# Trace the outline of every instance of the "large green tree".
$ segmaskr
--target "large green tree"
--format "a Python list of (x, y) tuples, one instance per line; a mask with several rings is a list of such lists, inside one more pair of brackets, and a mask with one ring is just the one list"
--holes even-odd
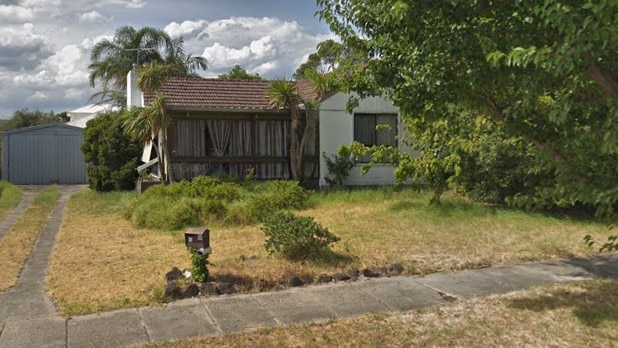
[(140, 67), (152, 63), (160, 63), (173, 67), (175, 76), (197, 76), (199, 70), (207, 70), (207, 60), (203, 57), (196, 57), (185, 53), (183, 37), (171, 39), (165, 31), (150, 27), (145, 27), (138, 30), (130, 26), (123, 26), (117, 30), (115, 35), (111, 40), (105, 39), (98, 42), (91, 51), (90, 78), (91, 87), (96, 87), (96, 81), (101, 82), (100, 90), (94, 95), (99, 97), (103, 100), (118, 100), (118, 93), (122, 94), (126, 91), (127, 75), (134, 65)]
[(155, 93), (155, 97), (151, 104), (143, 108), (133, 108), (126, 113), (122, 123), (125, 134), (129, 135), (133, 139), (143, 146), (149, 141), (158, 140), (155, 149), (158, 160), (159, 171), (163, 182), (171, 182), (168, 158), (169, 160), (167, 141), (167, 131), (171, 123), (171, 119), (165, 109), (165, 95), (157, 90), (163, 85), (169, 76), (179, 76), (178, 66), (152, 62), (138, 70), (137, 84), (142, 91), (150, 93)]
[[(339, 87), (366, 95), (379, 90), (388, 95), (400, 108), (409, 125), (412, 146), (425, 154), (419, 158), (399, 154), (399, 177), (422, 177), (429, 173), (436, 173), (434, 179), (443, 183), (458, 181), (465, 166), (465, 156), (480, 146), (480, 142), (461, 142), (462, 135), (488, 128), (478, 139), (486, 139), (495, 153), (516, 152), (515, 157), (525, 162), (526, 188), (514, 193), (511, 202), (536, 207), (585, 205), (594, 207), (599, 218), (616, 215), (618, 197), (618, 110), (617, 106), (618, 46), (618, 1), (532, 0), (509, 1), (481, 0), (412, 1), (388, 0), (378, 2), (367, 0), (318, 0), (319, 14), (341, 38), (342, 43), (362, 52), (367, 60), (363, 65), (340, 62), (338, 78)], [(507, 141), (515, 145), (500, 150)]]

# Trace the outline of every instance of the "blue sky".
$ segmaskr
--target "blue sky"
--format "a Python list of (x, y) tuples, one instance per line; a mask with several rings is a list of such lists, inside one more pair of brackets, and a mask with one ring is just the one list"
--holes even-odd
[(229, 70), (237, 63), (249, 71), (270, 78), (290, 75), (314, 51), (317, 43), (334, 37), (323, 22), (314, 16), (317, 9), (314, 0), (174, 0), (0, 0), (0, 118), (10, 118), (15, 110), (24, 108), (58, 112), (68, 111), (90, 103), (89, 98), (96, 91), (88, 85), (88, 69), (90, 50), (95, 43), (104, 38), (111, 38), (118, 27), (128, 25), (138, 28), (149, 26), (165, 30), (173, 37), (184, 36), (186, 53), (206, 57), (209, 62), (209, 69), (203, 76), (212, 77)]

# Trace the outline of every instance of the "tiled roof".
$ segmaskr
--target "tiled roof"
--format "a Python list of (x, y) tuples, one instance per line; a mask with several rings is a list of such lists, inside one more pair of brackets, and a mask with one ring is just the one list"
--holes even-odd
[[(178, 77), (170, 77), (159, 90), (166, 95), (165, 103), (167, 107), (177, 109), (223, 109), (246, 110), (270, 110), (268, 97), (269, 81), (263, 80), (210, 79), (191, 77), (182, 78)], [(299, 86), (299, 92), (303, 97), (311, 94), (309, 85), (305, 82)], [(145, 93), (144, 98), (145, 105), (149, 105), (154, 99), (154, 93)]]
[[(166, 95), (165, 102), (167, 107), (174, 108), (211, 109), (269, 109), (267, 93), (268, 89), (268, 81), (256, 80), (236, 80), (170, 77), (162, 87), (158, 90)], [(146, 93), (144, 97), (144, 101), (146, 105), (150, 105), (155, 95), (151, 93)]]

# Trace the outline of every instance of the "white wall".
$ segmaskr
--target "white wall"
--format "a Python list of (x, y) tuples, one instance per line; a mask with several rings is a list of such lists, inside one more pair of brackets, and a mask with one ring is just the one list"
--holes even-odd
[[(320, 105), (319, 116), (320, 162), (320, 187), (327, 186), (325, 179), (329, 174), (323, 156), (324, 152), (328, 156), (336, 153), (340, 145), (350, 145), (354, 140), (354, 131), (353, 114), (348, 113), (345, 106), (350, 94), (338, 93), (323, 101)], [(387, 164), (376, 164), (364, 175), (359, 174), (362, 164), (358, 164), (351, 172), (346, 181), (346, 185), (392, 185), (394, 181), (394, 172), (395, 166)], [(384, 113), (399, 114), (399, 110), (387, 99), (383, 97), (369, 97), (359, 101), (359, 106), (352, 112), (359, 113)], [(398, 141), (400, 150), (407, 150), (400, 140)], [(403, 134), (403, 130), (399, 121), (398, 134)]]

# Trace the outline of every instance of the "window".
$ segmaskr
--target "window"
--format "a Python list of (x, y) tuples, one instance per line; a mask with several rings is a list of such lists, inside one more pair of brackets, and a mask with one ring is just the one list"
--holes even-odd
[[(358, 113), (354, 115), (354, 140), (363, 144), (368, 147), (376, 145), (397, 146), (397, 114), (372, 114)], [(359, 162), (369, 162), (370, 156), (359, 158)]]

